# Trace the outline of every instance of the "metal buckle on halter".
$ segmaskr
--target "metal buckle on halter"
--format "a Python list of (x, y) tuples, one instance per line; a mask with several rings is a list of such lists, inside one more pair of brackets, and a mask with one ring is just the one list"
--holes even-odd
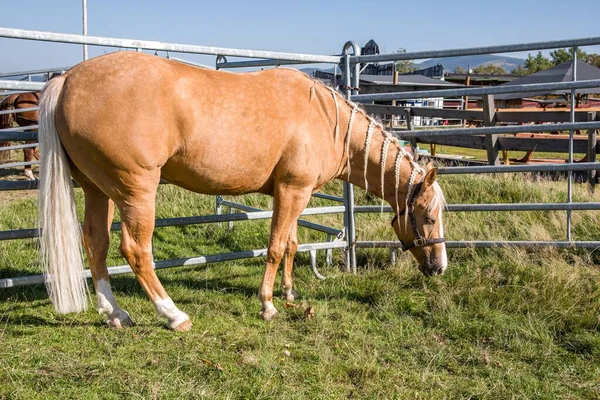
[(414, 245), (415, 247), (419, 247), (423, 246), (427, 243), (427, 239), (421, 237), (414, 240)]

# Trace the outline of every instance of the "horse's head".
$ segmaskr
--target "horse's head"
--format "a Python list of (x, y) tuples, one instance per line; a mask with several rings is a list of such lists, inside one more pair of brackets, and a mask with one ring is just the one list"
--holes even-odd
[(445, 204), (444, 196), (440, 187), (436, 181), (437, 169), (430, 165), (427, 166), (425, 177), (414, 185), (412, 191), (408, 194), (407, 207), (392, 219), (392, 225), (403, 246), (403, 250), (409, 250), (418, 262), (420, 271), (427, 276), (442, 274), (447, 267), (447, 260), (442, 215)]

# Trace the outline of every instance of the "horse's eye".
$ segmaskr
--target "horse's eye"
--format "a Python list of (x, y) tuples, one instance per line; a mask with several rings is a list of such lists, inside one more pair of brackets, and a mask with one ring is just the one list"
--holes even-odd
[(435, 224), (436, 220), (432, 218), (426, 217), (426, 223), (429, 224), (433, 224), (431, 225)]

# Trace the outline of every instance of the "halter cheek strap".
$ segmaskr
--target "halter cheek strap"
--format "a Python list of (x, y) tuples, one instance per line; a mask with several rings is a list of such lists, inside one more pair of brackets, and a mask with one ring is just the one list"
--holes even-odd
[(446, 242), (445, 238), (430, 239), (422, 237), (418, 229), (414, 212), (414, 206), (416, 199), (422, 188), (424, 182), (421, 182), (415, 186), (411, 194), (406, 208), (401, 212), (393, 217), (391, 224), (393, 225), (397, 218), (407, 212), (411, 225), (415, 239), (412, 243), (406, 243), (401, 240), (402, 247), (402, 251), (406, 251), (413, 248), (433, 245)]

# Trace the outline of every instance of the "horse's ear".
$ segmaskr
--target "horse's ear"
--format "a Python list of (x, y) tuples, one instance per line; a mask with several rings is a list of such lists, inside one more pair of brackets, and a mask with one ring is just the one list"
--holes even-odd
[(434, 166), (433, 162), (430, 161), (426, 166), (426, 172), (429, 172), (432, 168), (433, 170)]
[(426, 171), (427, 170), (423, 183), (424, 188), (431, 186), (436, 181), (437, 175), (437, 168), (433, 167), (432, 163), (428, 163)]

